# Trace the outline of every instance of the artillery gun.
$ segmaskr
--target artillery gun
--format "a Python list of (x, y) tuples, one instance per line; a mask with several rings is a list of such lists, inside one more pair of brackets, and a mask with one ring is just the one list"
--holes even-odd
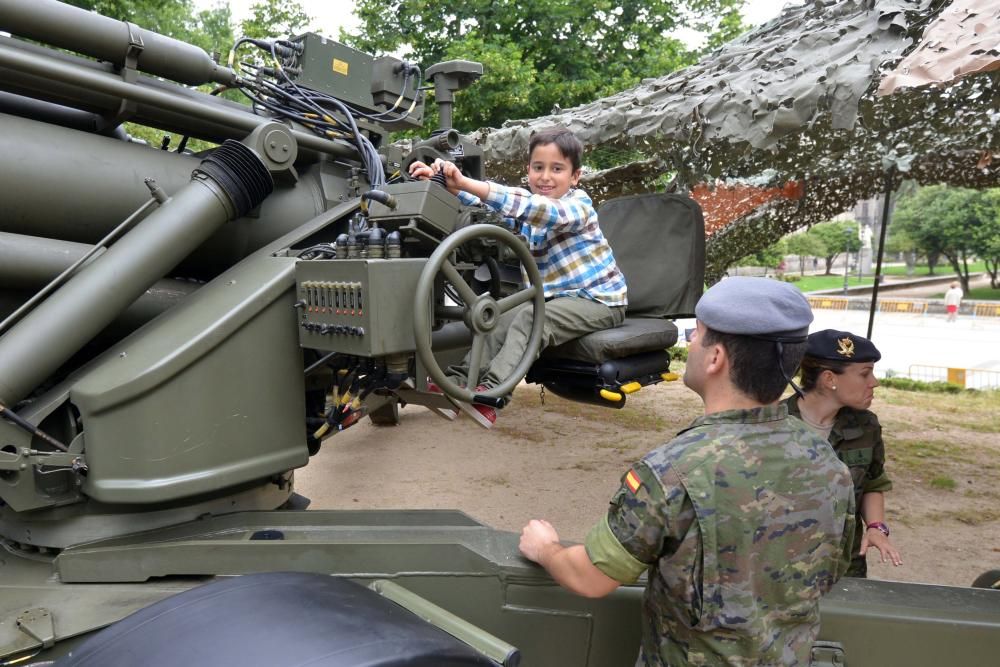
[[(482, 336), (505, 310), (530, 301), (538, 315), (545, 306), (534, 262), (522, 242), (485, 211), (463, 206), (436, 182), (406, 180), (412, 160), (451, 159), (472, 177), (484, 175), (480, 148), (449, 127), (453, 93), (476, 79), (482, 67), (460, 60), (420, 69), (392, 57), (374, 58), (316, 35), (237, 44), (264, 54), (252, 63), (220, 65), (194, 46), (50, 0), (6, 0), (1, 4), (0, 99), (3, 186), (0, 235), (0, 507), (0, 665), (59, 658), (60, 664), (297, 663), (334, 653), (324, 664), (436, 664), (631, 665), (639, 639), (640, 587), (625, 587), (601, 602), (575, 598), (517, 555), (517, 536), (489, 529), (457, 511), (305, 511), (292, 475), (328, 438), (366, 416), (378, 424), (397, 423), (402, 402), (444, 413), (456, 400), (495, 403), (524, 377), (570, 398), (612, 408), (623, 406), (629, 392), (664, 379), (677, 332), (668, 317), (691, 313), (702, 283), (704, 233), (698, 208), (681, 196), (650, 195), (612, 202), (601, 210), (602, 223), (629, 281), (631, 311), (625, 325), (536, 357), (541, 326), (535, 326), (520, 367), (495, 390), (477, 393), (448, 381), (441, 368), (465, 352), (482, 359)], [(856, 582), (824, 609), (825, 643), (815, 655), (886, 662), (868, 643), (880, 624), (862, 624), (864, 604), (880, 597), (879, 582)], [(950, 632), (988, 650), (1000, 619), (989, 591), (968, 592), (949, 603)], [(421, 127), (424, 75), (434, 83), (442, 127), (406, 149), (388, 143), (388, 131)], [(128, 121), (183, 137), (175, 147), (134, 141), (122, 127)], [(891, 609), (920, 607), (927, 598), (905, 588), (912, 599)], [(244, 91), (250, 107), (225, 98), (223, 89)], [(196, 153), (186, 148), (192, 138), (211, 146)], [(427, 392), (428, 376), (446, 393)], [(522, 288), (519, 264), (532, 279)], [(923, 643), (943, 636), (931, 627)], [(191, 86), (217, 84), (211, 94)]]

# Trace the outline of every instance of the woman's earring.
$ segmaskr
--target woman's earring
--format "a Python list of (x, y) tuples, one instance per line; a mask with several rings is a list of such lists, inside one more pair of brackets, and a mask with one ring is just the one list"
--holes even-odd
[(838, 390), (836, 385), (832, 385), (831, 388), (834, 391)]

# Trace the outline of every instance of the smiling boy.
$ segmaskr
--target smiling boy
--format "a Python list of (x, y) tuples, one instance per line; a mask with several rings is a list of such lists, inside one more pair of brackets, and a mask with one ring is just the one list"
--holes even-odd
[[(567, 129), (558, 127), (537, 133), (530, 139), (527, 175), (530, 190), (469, 178), (453, 163), (438, 159), (432, 167), (417, 161), (410, 166), (410, 176), (426, 180), (439, 171), (445, 176), (445, 187), (467, 205), (483, 204), (505, 216), (514, 233), (526, 238), (541, 275), (546, 302), (543, 334), (539, 350), (563, 343), (591, 332), (616, 327), (624, 321), (627, 300), (625, 279), (599, 226), (597, 213), (589, 196), (577, 187), (581, 173), (582, 143)], [(493, 387), (510, 374), (520, 361), (532, 326), (532, 304), (526, 303), (504, 314), (487, 339), (486, 358), (490, 360), (478, 390)], [(460, 403), (458, 407), (488, 429), (496, 420), (496, 409), (481, 405)], [(467, 357), (461, 365), (448, 368), (448, 375), (463, 385), (467, 383)]]

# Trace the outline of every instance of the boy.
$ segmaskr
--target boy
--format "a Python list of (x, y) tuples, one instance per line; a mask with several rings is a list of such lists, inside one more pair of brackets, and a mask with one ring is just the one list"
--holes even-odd
[[(439, 171), (445, 176), (445, 187), (467, 205), (484, 204), (506, 217), (514, 232), (525, 236), (542, 278), (546, 302), (544, 327), (540, 349), (563, 343), (591, 332), (616, 327), (624, 321), (626, 304), (625, 280), (614, 259), (611, 249), (599, 227), (597, 214), (588, 195), (577, 187), (581, 172), (582, 143), (567, 129), (558, 127), (534, 134), (529, 143), (528, 183), (531, 191), (465, 177), (454, 163), (438, 160), (432, 167), (415, 161), (408, 170), (413, 178), (428, 179)], [(532, 326), (531, 303), (526, 303), (504, 314), (487, 339), (487, 358), (491, 358), (478, 391), (494, 387), (513, 370), (519, 361)], [(458, 407), (487, 429), (496, 421), (496, 409), (483, 405), (458, 403)], [(462, 365), (450, 367), (447, 373), (463, 386), (467, 381), (467, 356)]]

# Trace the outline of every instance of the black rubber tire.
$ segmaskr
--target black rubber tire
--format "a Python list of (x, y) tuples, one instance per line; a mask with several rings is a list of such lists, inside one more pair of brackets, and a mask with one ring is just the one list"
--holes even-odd
[(976, 578), (971, 585), (974, 588), (996, 589), (1000, 588), (1000, 570), (994, 569), (985, 572)]

